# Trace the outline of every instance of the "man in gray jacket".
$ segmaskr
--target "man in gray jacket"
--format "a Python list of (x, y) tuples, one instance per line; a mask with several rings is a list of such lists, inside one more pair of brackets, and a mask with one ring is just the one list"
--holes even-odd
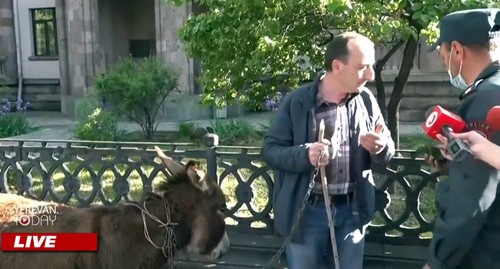
[[(364, 83), (374, 79), (375, 48), (373, 43), (365, 36), (355, 33), (345, 33), (335, 37), (327, 46), (325, 57), (325, 72), (317, 76), (313, 81), (288, 94), (281, 103), (264, 141), (263, 154), (265, 161), (276, 170), (274, 185), (273, 204), (275, 225), (278, 233), (291, 239), (285, 248), (289, 269), (320, 268), (321, 264), (326, 264), (327, 268), (334, 268), (332, 249), (330, 242), (327, 215), (322, 192), (321, 181), (317, 178), (314, 188), (309, 186), (315, 167), (324, 166), (328, 183), (328, 190), (331, 197), (332, 211), (335, 222), (336, 238), (341, 268), (363, 269), (364, 241), (365, 231), (374, 214), (375, 208), (375, 186), (371, 170), (372, 162), (384, 164), (392, 158), (395, 152), (395, 147), (376, 100)], [(323, 119), (325, 123), (325, 141), (317, 142), (319, 123)], [(308, 190), (311, 191), (301, 218), (296, 217)], [(325, 151), (327, 156), (319, 160), (319, 155)], [(292, 232), (292, 228), (297, 222), (297, 230)]]
[[(448, 268), (487, 269), (500, 268), (500, 200), (499, 191), (500, 171), (481, 160), (475, 158), (471, 155), (459, 162), (451, 159), (446, 151), (447, 139), (440, 136), (442, 153), (448, 160), (448, 179), (439, 184), (436, 194), (436, 202), (438, 209), (433, 237), (429, 249), (429, 257), (425, 268), (440, 269)], [(495, 144), (500, 145), (500, 132), (493, 130), (486, 125), (487, 112), (494, 106), (500, 105), (500, 9), (474, 9), (451, 13), (443, 18), (440, 24), (440, 36), (433, 49), (439, 46), (439, 53), (449, 73), (451, 84), (463, 93), (460, 95), (461, 103), (457, 113), (466, 123), (467, 131), (474, 130), (482, 134)]]

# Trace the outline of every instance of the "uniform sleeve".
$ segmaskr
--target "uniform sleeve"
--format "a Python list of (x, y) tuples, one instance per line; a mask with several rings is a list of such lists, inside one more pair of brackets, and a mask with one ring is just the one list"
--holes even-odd
[[(463, 260), (487, 219), (491, 207), (496, 197), (500, 176), (500, 171), (469, 155), (465, 160), (458, 164), (451, 162), (449, 178), (441, 185), (436, 194), (436, 200), (444, 200), (444, 208), (439, 210), (436, 219), (435, 227), (429, 249), (428, 265), (433, 269), (446, 268), (456, 268)], [(473, 119), (485, 121), (487, 113), (494, 105), (500, 105), (500, 90), (477, 92), (474, 100), (469, 109), (474, 115)], [(496, 135), (490, 139), (496, 144), (500, 146), (500, 137)]]

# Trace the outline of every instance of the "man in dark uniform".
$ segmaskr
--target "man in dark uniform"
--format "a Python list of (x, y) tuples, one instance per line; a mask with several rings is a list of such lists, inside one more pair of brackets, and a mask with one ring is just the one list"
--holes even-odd
[[(436, 194), (436, 202), (438, 209), (433, 237), (429, 249), (429, 256), (425, 267), (434, 269), (447, 268), (487, 269), (500, 268), (500, 198), (499, 191), (500, 171), (471, 155), (459, 162), (451, 159), (444, 148), (448, 140), (441, 136), (441, 152), (448, 160), (448, 180), (439, 184)], [(500, 9), (475, 9), (452, 13), (444, 17), (440, 24), (440, 37), (432, 49), (439, 47), (439, 53), (447, 68), (452, 85), (462, 91), (461, 104), (457, 112), (467, 123), (467, 130), (475, 130), (483, 134), (495, 144), (500, 145), (500, 132), (493, 132), (486, 124), (487, 113), (493, 106), (500, 105)]]

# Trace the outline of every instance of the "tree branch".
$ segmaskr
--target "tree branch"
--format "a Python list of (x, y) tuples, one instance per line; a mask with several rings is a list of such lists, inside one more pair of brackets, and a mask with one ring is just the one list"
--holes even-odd
[(405, 42), (403, 41), (405, 40), (399, 40), (382, 58), (377, 61), (375, 66), (375, 70), (380, 69), (378, 70), (382, 70), (382, 69), (388, 61), (401, 47)]

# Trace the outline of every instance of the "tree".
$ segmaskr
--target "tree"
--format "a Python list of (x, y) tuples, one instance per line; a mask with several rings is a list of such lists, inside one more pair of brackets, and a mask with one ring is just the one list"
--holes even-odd
[[(388, 44), (393, 47), (375, 65), (377, 97), (395, 141), (399, 145), (398, 125), (399, 119), (398, 112), (404, 89), (410, 74), (421, 36), (426, 36), (428, 41), (434, 41), (437, 35), (437, 23), (445, 14), (460, 9), (491, 6), (495, 0), (482, 1), (478, 0), (351, 0), (262, 0), (258, 1), (244, 0), (195, 0), (194, 3), (207, 7), (207, 12), (189, 17), (179, 34), (188, 55), (201, 61), (203, 72), (199, 82), (204, 86), (203, 102), (210, 104), (219, 99), (231, 102), (237, 99), (251, 108), (259, 109), (265, 97), (276, 92), (284, 85), (292, 89), (305, 80), (310, 80), (315, 73), (315, 67), (323, 67), (322, 58), (325, 44), (332, 39), (337, 31), (356, 31), (366, 35), (379, 44)], [(386, 94), (382, 77), (382, 70), (389, 60), (403, 46), (404, 54), (388, 104), (386, 106)], [(176, 4), (182, 4), (186, 0), (164, 0)], [(299, 63), (305, 59), (310, 62), (309, 68)]]
[(130, 57), (123, 59), (108, 72), (96, 78), (95, 81), (96, 95), (107, 103), (111, 112), (118, 116), (123, 117), (135, 122), (140, 126), (147, 141), (153, 141), (158, 126), (161, 118), (165, 112), (163, 104), (168, 95), (172, 92), (178, 91), (178, 74), (177, 70), (164, 65), (157, 58), (151, 57), (140, 59), (134, 59)]

